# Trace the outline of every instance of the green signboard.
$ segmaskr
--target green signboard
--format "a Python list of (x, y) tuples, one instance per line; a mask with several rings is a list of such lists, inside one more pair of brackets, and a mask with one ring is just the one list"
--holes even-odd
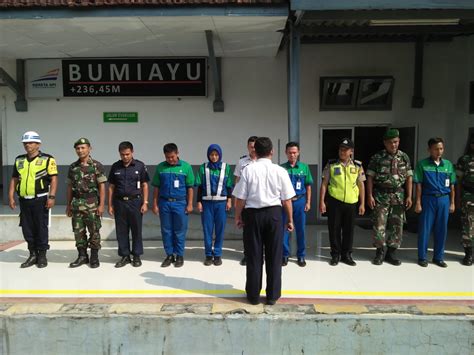
[(134, 123), (138, 122), (138, 112), (104, 112), (103, 114), (103, 118), (104, 122), (108, 123), (115, 122), (121, 122)]

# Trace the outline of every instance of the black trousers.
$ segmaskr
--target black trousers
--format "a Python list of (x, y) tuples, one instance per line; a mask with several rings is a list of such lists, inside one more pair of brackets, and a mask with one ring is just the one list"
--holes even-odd
[[(353, 240), (355, 216), (357, 203), (353, 204), (344, 203), (328, 195), (327, 205), (328, 227), (331, 252), (331, 256), (340, 256), (344, 258), (352, 253)], [(342, 232), (342, 239), (341, 236), (341, 230)]]
[(49, 240), (48, 231), (48, 210), (45, 206), (47, 201), (47, 196), (31, 199), (19, 199), (20, 205), (20, 225), (22, 228), (22, 233), (30, 251), (37, 250), (49, 250), (48, 238)]
[(266, 280), (266, 295), (268, 299), (276, 300), (280, 298), (281, 292), (282, 257), (283, 241), (282, 206), (275, 206), (260, 209), (256, 209), (248, 208), (243, 211), (244, 233), (244, 242), (245, 254), (247, 258), (246, 269), (246, 289), (247, 297), (254, 300), (258, 299), (262, 286), (263, 260), (265, 254)]
[[(118, 252), (119, 256), (129, 256), (131, 253), (138, 256), (143, 254), (142, 227), (142, 212), (141, 214), (142, 198), (124, 201), (115, 198), (113, 202), (115, 219), (116, 233), (118, 244)], [(130, 251), (129, 234), (131, 230), (132, 242), (132, 247)]]

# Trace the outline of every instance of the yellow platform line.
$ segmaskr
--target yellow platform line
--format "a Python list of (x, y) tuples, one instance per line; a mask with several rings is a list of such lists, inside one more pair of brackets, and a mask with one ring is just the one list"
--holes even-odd
[[(0, 296), (13, 295), (188, 295), (193, 294), (216, 295), (245, 295), (245, 291), (232, 289), (232, 290), (137, 290), (16, 290), (0, 290)], [(399, 297), (403, 298), (418, 297), (461, 297), (474, 298), (474, 292), (442, 292), (430, 291), (426, 292), (420, 291), (345, 291), (323, 290), (282, 290), (282, 296), (356, 296), (389, 297)]]

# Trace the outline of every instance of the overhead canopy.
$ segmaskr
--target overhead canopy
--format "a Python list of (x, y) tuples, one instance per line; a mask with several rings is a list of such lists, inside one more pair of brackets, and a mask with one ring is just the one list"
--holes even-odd
[[(34, 58), (144, 56), (208, 56), (205, 30), (212, 30), (214, 35), (214, 48), (216, 56), (233, 57), (275, 56), (278, 50), (288, 15), (288, 6), (283, 0), (228, 0), (199, 0), (188, 1), (130, 0), (120, 1), (24, 0), (7, 0), (9, 7), (0, 11), (0, 58)], [(203, 4), (207, 6), (142, 6), (146, 3), (175, 4)]]

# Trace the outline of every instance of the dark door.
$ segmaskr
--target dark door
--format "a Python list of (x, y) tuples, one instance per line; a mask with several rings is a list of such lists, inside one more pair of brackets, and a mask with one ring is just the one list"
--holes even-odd
[(321, 144), (322, 150), (321, 171), (323, 170), (329, 159), (338, 159), (338, 154), (339, 144), (343, 138), (348, 138), (352, 139), (352, 128), (330, 129), (322, 129), (322, 140)]
[(399, 150), (403, 151), (409, 156), (413, 170), (415, 168), (417, 161), (416, 162), (417, 157), (416, 150), (417, 135), (417, 131), (416, 127), (396, 127), (400, 133), (400, 139)]
[(355, 146), (354, 153), (354, 159), (361, 161), (365, 172), (366, 171), (371, 157), (377, 152), (384, 148), (383, 141), (383, 136), (388, 127), (382, 126), (361, 126), (355, 127), (354, 134), (354, 142)]

